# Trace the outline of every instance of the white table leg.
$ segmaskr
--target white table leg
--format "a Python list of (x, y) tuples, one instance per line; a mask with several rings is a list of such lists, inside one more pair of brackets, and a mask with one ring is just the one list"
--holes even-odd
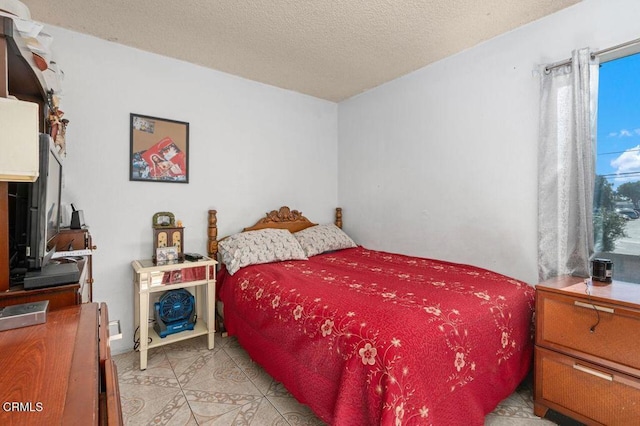
[(148, 292), (138, 295), (139, 301), (138, 305), (140, 310), (139, 315), (140, 342), (139, 346), (140, 356), (140, 369), (144, 371), (147, 367), (148, 343), (148, 328), (149, 320), (148, 322), (149, 308), (149, 294)]
[(208, 281), (206, 288), (205, 304), (207, 312), (208, 340), (208, 349), (214, 349), (215, 325), (215, 281), (216, 280), (212, 279)]

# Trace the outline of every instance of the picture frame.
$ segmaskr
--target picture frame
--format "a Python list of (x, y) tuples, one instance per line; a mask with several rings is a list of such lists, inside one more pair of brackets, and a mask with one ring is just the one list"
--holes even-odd
[(156, 264), (160, 265), (167, 264), (175, 263), (179, 262), (178, 248), (174, 246), (169, 246), (165, 247), (160, 247), (156, 248), (156, 254), (155, 258)]
[(170, 212), (158, 212), (153, 215), (152, 221), (152, 227), (157, 228), (174, 227), (176, 226), (175, 219), (175, 215)]
[(135, 181), (189, 183), (189, 123), (139, 114), (130, 113), (130, 162), (129, 181)]

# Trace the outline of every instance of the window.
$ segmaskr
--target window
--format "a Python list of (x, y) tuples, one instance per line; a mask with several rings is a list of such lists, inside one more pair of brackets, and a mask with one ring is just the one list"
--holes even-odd
[(640, 283), (640, 74), (640, 53), (601, 63), (599, 75), (597, 133), (596, 174), (594, 200), (594, 229), (596, 257), (608, 258), (614, 262), (614, 279)]

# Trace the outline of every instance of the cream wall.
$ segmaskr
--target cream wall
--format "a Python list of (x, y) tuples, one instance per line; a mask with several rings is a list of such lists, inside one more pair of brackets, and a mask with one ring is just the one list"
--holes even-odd
[[(150, 258), (152, 254), (151, 216), (157, 211), (172, 211), (184, 224), (185, 250), (206, 253), (207, 209), (218, 209), (219, 236), (238, 231), (268, 211), (285, 204), (301, 210), (316, 221), (332, 222), (337, 200), (337, 104), (269, 86), (58, 28), (47, 27), (54, 37), (54, 49), (57, 60), (65, 72), (64, 89), (61, 108), (70, 121), (67, 134), (68, 156), (65, 162), (65, 180), (64, 199), (82, 209), (98, 249), (94, 257), (94, 300), (108, 302), (111, 319), (120, 319), (123, 328), (124, 340), (112, 343), (114, 352), (129, 351), (133, 345), (133, 289), (130, 263), (133, 259)], [(190, 183), (182, 184), (129, 181), (129, 116), (130, 112), (190, 122)]]
[(574, 6), (388, 83), (339, 104), (339, 198), (345, 212), (345, 229), (360, 243), (368, 247), (471, 264), (490, 269), (533, 283), (537, 280), (537, 155), (539, 88), (537, 66), (566, 59), (573, 49), (589, 46), (596, 49), (605, 48), (640, 37), (640, 2), (632, 0), (586, 0)]

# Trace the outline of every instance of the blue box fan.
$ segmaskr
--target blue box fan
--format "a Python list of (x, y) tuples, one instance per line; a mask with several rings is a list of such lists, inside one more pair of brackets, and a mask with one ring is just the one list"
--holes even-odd
[(154, 329), (158, 334), (162, 338), (172, 334), (187, 330), (194, 330), (196, 320), (195, 307), (195, 298), (187, 289), (177, 289), (168, 291), (161, 296), (158, 302), (155, 303), (155, 320)]

